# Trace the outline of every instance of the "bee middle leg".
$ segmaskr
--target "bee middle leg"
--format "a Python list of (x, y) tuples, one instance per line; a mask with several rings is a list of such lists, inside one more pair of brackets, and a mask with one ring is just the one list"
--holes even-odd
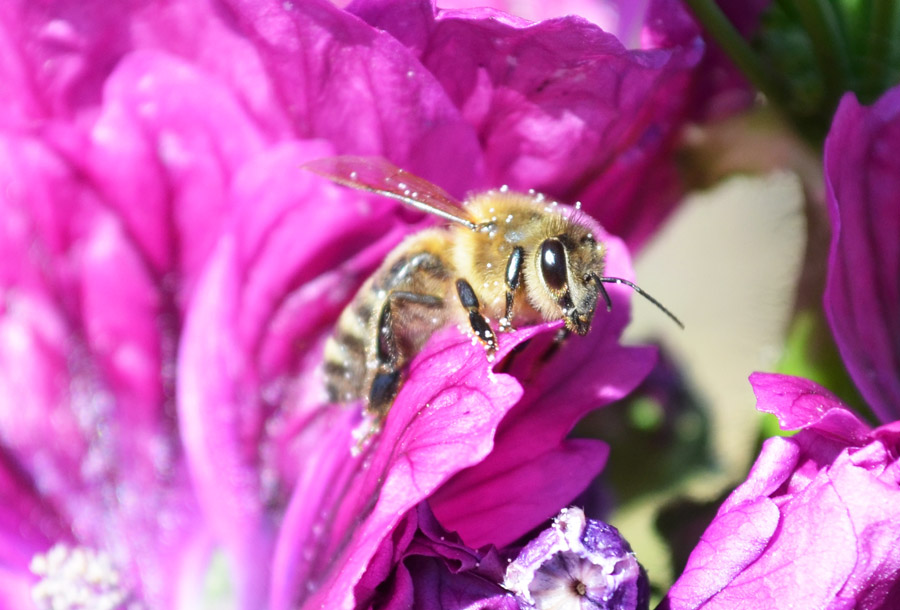
[(375, 351), (376, 363), (376, 372), (371, 383), (369, 393), (369, 409), (375, 416), (382, 417), (387, 413), (400, 388), (403, 370), (414, 348), (405, 345), (405, 338), (400, 331), (400, 320), (405, 308), (418, 306), (430, 309), (443, 307), (443, 299), (436, 296), (405, 291), (394, 291), (389, 294), (379, 314)]
[(480, 305), (474, 291), (469, 282), (464, 279), (457, 279), (456, 284), (457, 292), (461, 303), (466, 310), (468, 314), (469, 323), (474, 334), (480, 340), (487, 350), (490, 356), (494, 353), (498, 347), (497, 338), (490, 326), (486, 318), (480, 313)]

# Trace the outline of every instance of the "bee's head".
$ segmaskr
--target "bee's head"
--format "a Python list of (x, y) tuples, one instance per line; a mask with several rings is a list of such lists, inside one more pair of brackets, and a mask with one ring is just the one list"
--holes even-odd
[(539, 279), (546, 297), (543, 311), (552, 306), (557, 309), (555, 318), (563, 318), (568, 329), (584, 336), (589, 331), (599, 297), (608, 298), (602, 285), (598, 280), (603, 274), (605, 249), (586, 229), (569, 231), (543, 240), (534, 255)]
[(608, 311), (613, 304), (603, 284), (613, 283), (627, 286), (648, 300), (683, 328), (683, 324), (665, 307), (654, 298), (630, 281), (621, 278), (604, 276), (606, 250), (603, 244), (596, 241), (588, 229), (575, 224), (564, 232), (543, 239), (536, 251), (534, 261), (541, 286), (540, 295), (531, 299), (547, 319), (564, 319), (566, 328), (583, 336), (588, 333), (598, 302), (602, 298)]

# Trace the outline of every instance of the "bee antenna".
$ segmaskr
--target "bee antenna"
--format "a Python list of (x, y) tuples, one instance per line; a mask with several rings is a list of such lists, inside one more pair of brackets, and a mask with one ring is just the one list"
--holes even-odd
[(592, 274), (592, 277), (596, 283), (600, 293), (604, 299), (608, 312), (612, 310), (612, 302), (610, 297), (607, 291), (603, 285), (602, 280), (598, 275)]
[(682, 329), (684, 329), (684, 325), (674, 314), (648, 293), (635, 284), (625, 279), (612, 277), (601, 277), (593, 275), (607, 304), (607, 308), (611, 309), (611, 303), (608, 294), (601, 284), (606, 283), (614, 283), (624, 285), (629, 287), (637, 293), (652, 303), (669, 317)]

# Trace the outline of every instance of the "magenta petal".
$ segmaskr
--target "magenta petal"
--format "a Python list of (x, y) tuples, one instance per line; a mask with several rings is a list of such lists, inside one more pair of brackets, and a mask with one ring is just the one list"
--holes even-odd
[[(19, 573), (24, 580), (31, 580), (27, 576), (29, 563), (34, 554), (44, 551), (55, 541), (68, 539), (71, 535), (64, 523), (51, 507), (43, 502), (33, 483), (13, 458), (0, 447), (0, 497), (3, 501), (0, 505), (0, 570), (8, 570), (12, 573)], [(0, 599), (5, 599), (4, 590), (0, 587)]]
[[(229, 196), (233, 215), (205, 269), (189, 307), (179, 354), (179, 416), (188, 458), (201, 501), (216, 531), (240, 559), (241, 593), (247, 602), (264, 597), (270, 579), (267, 560), (275, 542), (274, 525), (267, 505), (279, 502), (278, 493), (289, 494), (296, 478), (307, 476), (313, 464), (340, 469), (349, 456), (349, 436), (344, 451), (323, 445), (318, 451), (337, 451), (341, 461), (313, 460), (302, 436), (298, 438), (295, 431), (311, 425), (308, 417), (324, 400), (324, 389), (316, 372), (321, 360), (321, 339), (374, 263), (402, 237), (402, 230), (393, 229), (396, 204), (371, 205), (366, 195), (340, 188), (300, 168), (305, 161), (334, 153), (324, 142), (292, 142), (268, 149), (243, 166), (234, 178)], [(279, 547), (280, 562), (291, 563), (291, 549)], [(285, 490), (265, 485), (286, 476)], [(273, 417), (274, 404), (285, 406)], [(286, 524), (283, 532), (301, 531)], [(293, 503), (289, 515), (299, 510)]]
[(230, 4), (238, 25), (256, 45), (299, 136), (309, 138), (318, 137), (331, 141), (338, 152), (384, 156), (405, 168), (436, 182), (460, 197), (480, 179), (480, 154), (475, 133), (463, 120), (439, 84), (409, 51), (389, 35), (374, 28), (323, 0), (307, 0), (299, 2), (232, 0)]
[[(304, 461), (294, 482), (295, 491), (284, 514), (278, 534), (271, 571), (271, 590), (270, 605), (273, 610), (288, 610), (296, 607), (296, 601), (307, 595), (306, 584), (315, 585), (314, 574), (320, 567), (313, 557), (322, 556), (329, 541), (324, 523), (339, 500), (339, 493), (347, 488), (359, 464), (349, 457), (353, 444), (352, 431), (360, 422), (360, 415), (352, 409), (323, 409), (306, 422), (301, 437)], [(380, 572), (377, 567), (372, 571), (380, 576), (375, 584), (379, 583), (389, 569)]]
[(201, 269), (228, 214), (228, 192), (230, 180), (240, 167), (262, 151), (264, 141), (259, 129), (233, 92), (191, 65), (160, 52), (143, 51), (131, 54), (121, 61), (105, 83), (102, 107), (87, 142), (76, 140), (68, 144), (73, 165), (81, 166), (113, 209), (119, 214), (130, 238), (139, 246), (149, 272), (158, 278), (171, 272), (179, 275), (177, 303), (181, 306), (189, 297)]
[[(173, 606), (185, 558), (197, 539), (206, 534), (188, 485), (166, 405), (161, 344), (168, 338), (160, 319), (158, 285), (148, 277), (136, 247), (80, 174), (42, 144), (26, 138), (3, 137), (0, 154), (11, 162), (3, 164), (8, 196), (0, 200), (3, 240), (2, 288), (5, 298), (0, 325), (0, 436), (10, 460), (34, 488), (44, 506), (31, 508), (16, 530), (27, 537), (30, 519), (41, 522), (42, 548), (35, 548), (35, 541), (19, 540), (21, 553), (31, 553), (61, 541), (108, 552), (114, 559), (123, 586), (151, 605)], [(17, 508), (21, 498), (5, 498), (9, 509)], [(184, 592), (190, 592), (194, 585), (185, 583)]]
[[(684, 608), (717, 607), (713, 605), (706, 606), (711, 598), (728, 586), (744, 569), (758, 559), (765, 550), (778, 525), (779, 513), (775, 504), (766, 497), (745, 503), (723, 514), (719, 514), (704, 534), (691, 556), (688, 566), (668, 595), (661, 608), (679, 609)], [(743, 607), (766, 607), (749, 605)]]
[[(648, 3), (642, 38), (645, 46), (657, 48), (675, 48), (692, 44), (701, 34), (706, 49), (702, 60), (694, 72), (693, 81), (690, 92), (686, 94), (690, 105), (692, 118), (705, 122), (718, 120), (751, 107), (757, 93), (755, 89), (719, 45), (697, 22), (685, 3), (678, 0), (652, 0)], [(717, 3), (727, 19), (743, 37), (750, 39), (760, 26), (761, 16), (772, 0), (722, 0)]]
[[(485, 362), (484, 351), (453, 327), (435, 335), (412, 365), (409, 376), (395, 402), (375, 445), (362, 457), (364, 464), (343, 489), (340, 505), (333, 509), (325, 507), (326, 515), (333, 514), (323, 526), (329, 532), (328, 545), (311, 567), (315, 571), (310, 578), (285, 583), (306, 607), (332, 606), (348, 603), (350, 593), (384, 538), (392, 530), (403, 514), (428, 496), (433, 490), (456, 472), (483, 459), (492, 447), (492, 438), (501, 419), (520, 397), (521, 387), (509, 376), (491, 373)], [(501, 344), (504, 353), (530, 333), (525, 331), (503, 337)], [(346, 441), (321, 450), (332, 451), (351, 446), (350, 430), (346, 429)], [(317, 590), (313, 596), (305, 596), (304, 582), (317, 583)], [(293, 492), (303, 497), (307, 491), (299, 485)], [(308, 566), (299, 570), (300, 575), (309, 571)]]
[(484, 146), (489, 182), (522, 189), (533, 188), (572, 203), (577, 200), (611, 232), (637, 242), (646, 236), (645, 215), (655, 218), (654, 227), (674, 205), (673, 188), (656, 186), (653, 197), (640, 197), (646, 176), (674, 178), (674, 173), (666, 169), (668, 152), (685, 112), (678, 93), (688, 85), (690, 69), (700, 57), (700, 48), (657, 51), (627, 51), (614, 36), (583, 20), (569, 17), (517, 28), (493, 20), (465, 19), (457, 11), (439, 19), (422, 62), (437, 76), (467, 120), (474, 125)]
[[(0, 179), (7, 187), (7, 196), (0, 198), (0, 288), (4, 293), (0, 326), (0, 434), (5, 447), (35, 482), (45, 496), (61, 500), (80, 487), (77, 474), (87, 448), (76, 414), (66, 407), (70, 384), (68, 363), (72, 346), (72, 331), (62, 304), (56, 301), (55, 292), (68, 264), (65, 254), (70, 245), (68, 228), (64, 219), (64, 204), (80, 194), (64, 164), (42, 144), (27, 138), (1, 137), (0, 142)], [(91, 387), (89, 382), (74, 387)]]
[(900, 463), (897, 459), (900, 435), (889, 426), (866, 434), (863, 425), (815, 384), (785, 376), (755, 374), (752, 378), (761, 409), (778, 414), (804, 428), (794, 436), (769, 438), (748, 478), (726, 501), (691, 556), (683, 576), (675, 583), (660, 608), (670, 609), (710, 609), (791, 607), (877, 609), (891, 607), (900, 600), (900, 532), (895, 526), (900, 513)]
[(848, 443), (860, 443), (867, 438), (870, 432), (869, 427), (845, 407), (841, 401), (827, 390), (815, 383), (805, 379), (786, 375), (763, 373), (752, 373), (749, 379), (757, 398), (757, 407), (760, 411), (770, 413), (777, 416), (783, 430), (793, 430), (814, 428), (820, 433)]
[(443, 0), (440, 4), (441, 10), (454, 9), (464, 9), (467, 15), (473, 15), (486, 7), (514, 15), (532, 22), (542, 21), (554, 18), (575, 15), (582, 17), (598, 25), (605, 31), (612, 33), (625, 44), (639, 31), (645, 3), (638, 2), (618, 1), (600, 2), (593, 0), (561, 0), (554, 2), (542, 2), (538, 0), (527, 2), (515, 0)]
[(490, 460), (490, 468), (473, 468), (473, 474), (455, 478), (442, 487), (431, 501), (439, 511), (441, 521), (462, 535), (469, 546), (478, 547), (488, 544), (503, 546), (511, 543), (547, 519), (547, 515), (559, 511), (559, 506), (573, 501), (594, 479), (605, 465), (609, 450), (607, 445), (599, 441), (577, 439), (564, 442), (558, 447), (546, 452), (527, 456), (516, 456), (513, 463), (504, 463), (500, 460)]
[(102, 373), (121, 403), (119, 427), (130, 432), (121, 438), (123, 453), (142, 452), (142, 457), (133, 457), (148, 464), (153, 462), (153, 434), (162, 420), (165, 403), (163, 381), (160, 374), (162, 367), (162, 337), (169, 335), (176, 319), (165, 319), (162, 300), (154, 278), (149, 276), (140, 256), (116, 219), (108, 214), (98, 214), (90, 233), (84, 236), (84, 254), (79, 272), (82, 279), (80, 308), (87, 342)]
[[(609, 290), (614, 305), (611, 312), (597, 311), (590, 334), (582, 339), (574, 337), (547, 362), (541, 362), (541, 337), (536, 337), (529, 348), (515, 357), (508, 371), (523, 380), (526, 391), (522, 399), (503, 421), (497, 434), (494, 450), (483, 462), (460, 473), (436, 492), (430, 503), (435, 514), (447, 529), (458, 532), (465, 542), (475, 547), (489, 542), (501, 547), (557, 513), (559, 508), (573, 499), (576, 485), (590, 482), (586, 476), (573, 478), (569, 487), (558, 483), (544, 488), (545, 496), (539, 499), (529, 495), (534, 479), (545, 481), (555, 470), (550, 467), (539, 477), (542, 459), (553, 456), (554, 468), (570, 471), (587, 467), (583, 457), (562, 449), (561, 443), (578, 421), (591, 411), (624, 397), (640, 383), (652, 368), (656, 355), (652, 349), (620, 346), (618, 338), (628, 318), (630, 292), (616, 287)], [(602, 233), (609, 248), (608, 274), (625, 278), (633, 277), (629, 260), (622, 241)], [(517, 491), (509, 506), (485, 502), (483, 489), (493, 481), (504, 481), (503, 492)], [(590, 462), (593, 468), (601, 467), (607, 449), (598, 447)], [(471, 519), (463, 508), (467, 505), (483, 507), (479, 520)], [(574, 458), (571, 466), (560, 465), (568, 457)], [(507, 518), (514, 512), (521, 518), (515, 520)]]
[(7, 125), (28, 127), (31, 121), (54, 116), (66, 120), (87, 113), (99, 103), (104, 83), (119, 61), (131, 51), (138, 49), (159, 49), (192, 61), (235, 89), (244, 102), (257, 113), (262, 123), (272, 126), (279, 124), (278, 110), (256, 54), (249, 43), (236, 34), (230, 22), (213, 2), (134, 3), (87, 0), (75, 3), (58, 0), (38, 3), (15, 0), (5, 3), (0, 16), (0, 80), (5, 85), (0, 91), (4, 112), (0, 121)]
[(486, 161), (488, 185), (508, 184), (512, 188), (533, 188), (570, 203), (578, 201), (608, 229), (634, 243), (642, 242), (677, 202), (680, 189), (670, 154), (688, 108), (684, 103), (692, 72), (703, 52), (697, 43), (667, 50), (629, 51), (613, 36), (581, 18), (566, 17), (535, 23), (486, 9), (441, 11), (435, 15), (428, 2), (406, 3), (375, 1), (354, 3), (352, 9), (375, 26), (386, 29), (420, 55), (422, 64), (437, 78), (456, 107), (478, 135)]
[[(272, 532), (266, 520), (261, 500), (260, 483), (241, 441), (241, 413), (247, 419), (256, 405), (248, 399), (252, 385), (252, 373), (233, 335), (238, 274), (228, 266), (231, 243), (225, 242), (215, 254), (201, 282), (185, 324), (178, 364), (179, 374), (178, 398), (180, 430), (200, 503), (213, 529), (242, 566), (235, 583), (240, 600), (259, 599), (266, 596), (265, 568), (271, 549)], [(222, 371), (223, 375), (211, 374), (207, 371)]]
[(900, 139), (900, 87), (894, 87), (870, 108), (861, 107), (850, 93), (844, 97), (836, 114), (825, 147), (825, 168), (827, 192), (833, 228), (825, 306), (833, 332), (844, 361), (857, 386), (869, 405), (884, 423), (900, 418), (900, 319), (893, 313), (900, 309), (900, 206), (896, 195), (900, 187), (900, 162), (894, 152)]

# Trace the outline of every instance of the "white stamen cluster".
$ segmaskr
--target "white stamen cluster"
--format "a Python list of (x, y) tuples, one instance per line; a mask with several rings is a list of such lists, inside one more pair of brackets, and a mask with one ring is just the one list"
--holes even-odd
[(32, 597), (37, 607), (42, 610), (101, 610), (136, 609), (140, 607), (131, 597), (109, 555), (104, 552), (82, 547), (72, 547), (59, 543), (45, 553), (35, 555), (30, 564), (30, 570), (41, 579), (32, 589)]

